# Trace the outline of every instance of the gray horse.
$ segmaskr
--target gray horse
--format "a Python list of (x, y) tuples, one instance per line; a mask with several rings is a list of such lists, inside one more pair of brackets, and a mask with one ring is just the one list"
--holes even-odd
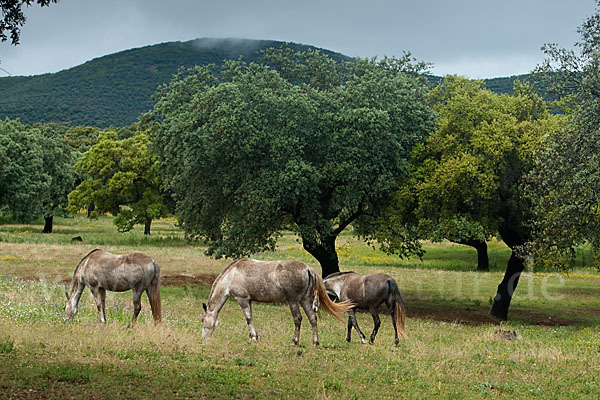
[(146, 291), (150, 304), (155, 324), (161, 323), (160, 274), (159, 264), (150, 257), (141, 253), (135, 253), (124, 255), (116, 255), (99, 249), (95, 249), (82, 258), (74, 272), (72, 283), (71, 294), (65, 292), (68, 300), (65, 308), (66, 316), (69, 320), (77, 313), (79, 300), (84, 288), (88, 286), (95, 299), (102, 323), (106, 323), (105, 312), (105, 302), (106, 290), (118, 292), (132, 290), (134, 308), (132, 317), (129, 326), (133, 326), (141, 309), (141, 294)]
[(349, 302), (335, 303), (328, 298), (322, 278), (309, 266), (298, 261), (289, 260), (271, 261), (262, 261), (245, 258), (241, 258), (231, 263), (216, 279), (213, 284), (207, 305), (203, 304), (204, 310), (202, 317), (202, 338), (209, 338), (213, 333), (218, 323), (218, 314), (228, 297), (233, 297), (239, 304), (245, 316), (249, 328), (251, 341), (257, 341), (258, 335), (253, 325), (251, 303), (255, 301), (260, 302), (288, 302), (295, 325), (293, 341), (294, 346), (298, 344), (302, 317), (300, 311), (301, 305), (312, 326), (313, 334), (313, 343), (316, 347), (319, 343), (316, 313), (320, 307), (340, 320), (344, 320), (337, 314), (346, 312), (351, 306)]
[(406, 339), (405, 324), (405, 305), (396, 282), (391, 276), (381, 273), (366, 275), (362, 275), (352, 272), (339, 272), (327, 276), (324, 281), (327, 291), (342, 301), (348, 301), (353, 303), (354, 307), (348, 310), (348, 328), (346, 341), (350, 342), (352, 326), (356, 329), (363, 343), (366, 343), (366, 338), (359, 328), (356, 318), (355, 309), (370, 311), (374, 321), (374, 328), (369, 340), (372, 344), (380, 326), (380, 321), (378, 311), (381, 304), (385, 302), (391, 313), (395, 334), (395, 345), (399, 343), (398, 334)]

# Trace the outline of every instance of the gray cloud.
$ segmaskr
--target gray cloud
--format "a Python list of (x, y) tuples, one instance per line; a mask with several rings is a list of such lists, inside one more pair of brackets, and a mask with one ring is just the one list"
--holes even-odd
[(275, 0), (173, 0), (169, 1), (147, 0), (60, 0), (59, 4), (47, 8), (31, 7), (26, 12), (28, 20), (22, 31), (21, 44), (15, 47), (5, 43), (0, 44), (0, 66), (15, 75), (26, 75), (53, 72), (74, 66), (96, 57), (134, 47), (175, 40), (184, 41), (202, 37), (231, 37), (282, 40), (314, 45), (352, 56), (368, 57), (399, 56), (408, 50), (419, 59), (434, 64), (433, 72), (439, 74), (455, 73), (473, 78), (483, 78), (527, 73), (544, 59), (539, 47), (551, 41), (569, 48), (578, 38), (577, 28), (595, 9), (595, 0), (579, 0), (572, 2), (561, 0), (368, 0), (307, 0), (303, 1)]

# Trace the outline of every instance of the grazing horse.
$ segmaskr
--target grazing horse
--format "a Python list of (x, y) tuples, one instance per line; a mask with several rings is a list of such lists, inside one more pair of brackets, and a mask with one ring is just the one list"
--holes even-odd
[(119, 292), (132, 290), (134, 308), (129, 327), (133, 326), (141, 309), (141, 294), (146, 291), (150, 304), (155, 325), (161, 322), (160, 276), (160, 271), (158, 263), (150, 257), (141, 253), (133, 253), (125, 255), (116, 255), (99, 249), (95, 249), (82, 258), (75, 269), (72, 282), (72, 287), (70, 295), (65, 291), (68, 300), (65, 308), (66, 316), (69, 320), (77, 313), (79, 300), (85, 286), (89, 287), (95, 299), (102, 323), (106, 323), (105, 312), (105, 298), (107, 290)]
[(351, 306), (349, 302), (335, 303), (328, 298), (322, 278), (310, 267), (302, 262), (290, 260), (270, 261), (262, 261), (245, 258), (241, 258), (228, 265), (213, 283), (207, 306), (203, 303), (204, 311), (202, 315), (202, 338), (209, 338), (213, 333), (217, 325), (218, 314), (228, 297), (233, 297), (239, 304), (245, 316), (249, 328), (251, 341), (257, 341), (258, 336), (253, 324), (251, 302), (281, 302), (286, 301), (289, 305), (295, 325), (293, 344), (298, 345), (302, 317), (300, 311), (301, 305), (312, 326), (313, 334), (313, 343), (316, 347), (319, 344), (316, 313), (320, 306), (326, 311), (342, 321), (338, 314), (346, 312)]
[(363, 343), (366, 343), (365, 335), (360, 331), (356, 318), (355, 309), (366, 310), (370, 311), (374, 321), (374, 329), (371, 334), (369, 343), (373, 344), (380, 325), (378, 310), (381, 304), (385, 302), (391, 313), (392, 321), (395, 333), (395, 345), (399, 342), (398, 335), (407, 338), (405, 330), (405, 305), (396, 282), (391, 276), (381, 273), (366, 275), (362, 275), (352, 272), (338, 272), (328, 276), (323, 280), (329, 294), (334, 294), (339, 300), (352, 302), (355, 306), (348, 310), (348, 328), (346, 341), (350, 342), (352, 326), (356, 329)]

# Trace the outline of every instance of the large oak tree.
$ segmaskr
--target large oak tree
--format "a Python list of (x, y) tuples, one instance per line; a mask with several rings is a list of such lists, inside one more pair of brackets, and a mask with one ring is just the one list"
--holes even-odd
[(413, 65), (407, 57), (401, 60), (363, 60), (339, 64), (318, 52), (297, 53), (284, 49), (265, 53), (265, 64), (246, 63), (242, 61), (227, 62), (221, 72), (211, 67), (200, 67), (181, 73), (158, 93), (156, 105), (150, 116), (160, 123), (153, 137), (165, 182), (177, 203), (177, 217), (188, 236), (202, 239), (208, 244), (208, 255), (236, 257), (274, 248), (279, 233), (288, 228), (300, 237), (304, 248), (319, 261), (324, 276), (340, 270), (335, 244), (337, 236), (352, 223), (360, 219), (376, 217), (406, 171), (407, 159), (413, 146), (422, 141), (433, 126), (434, 114), (427, 101), (427, 82), (419, 73), (419, 65)]
[(381, 240), (393, 249), (397, 242), (397, 237), (414, 237), (437, 240), (445, 238), (457, 242), (483, 242), (491, 236), (499, 236), (512, 250), (504, 278), (498, 287), (491, 313), (501, 319), (506, 319), (511, 299), (524, 266), (521, 248), (529, 239), (532, 214), (530, 204), (523, 194), (523, 178), (532, 167), (533, 154), (544, 136), (556, 129), (558, 118), (549, 113), (544, 102), (535, 94), (530, 86), (517, 84), (514, 96), (498, 95), (482, 87), (482, 82), (449, 75), (432, 93), (436, 110), (441, 114), (438, 127), (427, 139), (425, 143), (415, 149), (411, 163), (412, 171), (410, 178), (397, 193), (395, 199), (381, 223)]

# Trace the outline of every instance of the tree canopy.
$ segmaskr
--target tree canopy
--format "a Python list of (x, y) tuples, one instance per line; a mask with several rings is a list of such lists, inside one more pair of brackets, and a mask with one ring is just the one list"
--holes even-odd
[(187, 235), (202, 239), (208, 244), (208, 253), (217, 257), (236, 257), (274, 248), (279, 233), (286, 228), (299, 235), (305, 249), (318, 260), (325, 275), (339, 270), (335, 241), (340, 232), (357, 219), (376, 216), (406, 170), (407, 159), (413, 146), (421, 141), (434, 125), (434, 114), (427, 101), (427, 84), (408, 60), (358, 60), (353, 63), (337, 63), (318, 51), (300, 52), (274, 50), (265, 53), (265, 64), (231, 61), (220, 71), (210, 67), (195, 68), (181, 73), (158, 93), (156, 107), (148, 116), (160, 122), (152, 138), (160, 160), (164, 181), (177, 202), (176, 214)]
[(86, 177), (69, 195), (69, 208), (72, 212), (76, 212), (83, 208), (87, 208), (92, 202), (95, 206), (94, 215), (108, 212), (115, 216), (115, 223), (120, 231), (128, 231), (136, 224), (145, 223), (145, 234), (150, 234), (150, 227), (153, 219), (166, 216), (167, 212), (166, 207), (163, 203), (159, 178), (156, 163), (149, 149), (150, 140), (147, 134), (140, 132), (130, 138), (119, 140), (116, 131), (110, 130), (101, 133), (97, 143), (90, 148), (76, 163), (75, 167), (80, 174)]
[[(449, 75), (431, 94), (440, 118), (437, 129), (428, 137), (425, 143), (416, 147), (411, 160), (411, 175), (398, 192), (385, 218), (381, 220), (383, 240), (392, 251), (397, 244), (397, 238), (412, 237), (435, 240), (447, 239), (466, 244), (472, 241), (485, 242), (491, 235), (500, 236), (514, 252), (507, 270), (507, 278), (498, 290), (495, 315), (505, 319), (511, 295), (523, 266), (521, 258), (517, 256), (518, 247), (524, 244), (530, 234), (531, 207), (522, 190), (522, 177), (531, 169), (533, 154), (544, 136), (555, 130), (558, 118), (549, 113), (544, 102), (527, 85), (517, 84), (513, 96), (495, 94), (483, 88), (483, 83)], [(509, 289), (503, 285), (510, 282), (515, 285)]]
[(0, 206), (10, 213), (18, 221), (29, 222), (41, 216), (51, 217), (56, 210), (66, 207), (67, 203), (67, 194), (73, 189), (75, 174), (73, 167), (74, 159), (71, 149), (67, 143), (53, 127), (48, 125), (32, 126), (23, 125), (18, 120), (8, 120), (0, 121)]
[(585, 243), (592, 244), (597, 264), (600, 251), (600, 53), (600, 12), (598, 8), (578, 30), (582, 40), (577, 43), (574, 50), (566, 50), (550, 44), (545, 47), (547, 58), (544, 64), (539, 67), (538, 71), (546, 74), (552, 86), (559, 95), (571, 94), (563, 100), (569, 107), (568, 123), (561, 130), (546, 138), (544, 145), (536, 155), (534, 169), (529, 177), (529, 193), (535, 204), (536, 220), (535, 239), (529, 246), (538, 261), (555, 266), (569, 267), (573, 263), (576, 246)]

